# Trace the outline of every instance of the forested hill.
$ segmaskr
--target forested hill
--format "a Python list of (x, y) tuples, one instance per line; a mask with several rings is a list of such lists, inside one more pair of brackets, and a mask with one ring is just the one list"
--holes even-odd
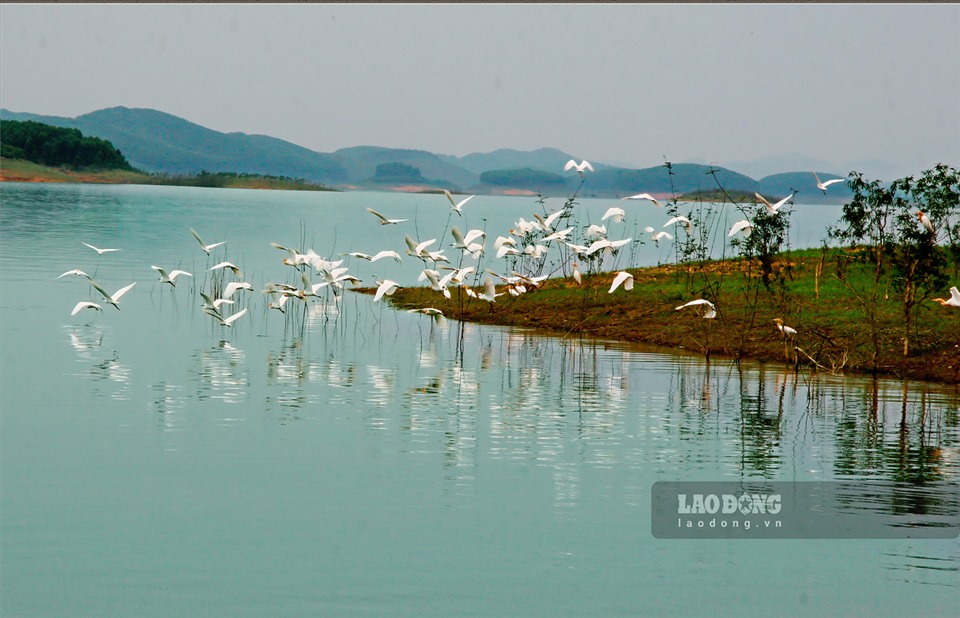
[(108, 141), (97, 137), (84, 136), (79, 129), (59, 127), (33, 121), (0, 120), (0, 155), (7, 158), (21, 159), (48, 166), (65, 166), (77, 169), (89, 168), (131, 170), (131, 166), (119, 149)]
[[(551, 147), (527, 151), (501, 149), (486, 153), (473, 153), (461, 157), (418, 150), (364, 146), (345, 148), (329, 153), (318, 152), (271, 136), (219, 132), (157, 110), (114, 107), (71, 118), (39, 115), (0, 110), (0, 119), (31, 121), (78, 129), (84, 134), (108, 140), (125, 155), (130, 165), (146, 172), (173, 175), (226, 172), (290, 177), (334, 187), (391, 188), (391, 183), (483, 193), (525, 191), (555, 196), (567, 195), (578, 189), (581, 179), (577, 172), (563, 170), (566, 160), (583, 158)], [(721, 166), (683, 163), (640, 169), (630, 169), (593, 160), (594, 173), (589, 173), (579, 195), (586, 197), (620, 197), (638, 192), (686, 194), (722, 190), (751, 194), (756, 191), (768, 197), (786, 196), (791, 189), (803, 192), (802, 200), (838, 200), (850, 195), (844, 184), (833, 185), (828, 196), (817, 190), (810, 172), (783, 173), (757, 180)], [(404, 178), (383, 175), (386, 169), (405, 169)], [(840, 177), (818, 171), (822, 180)]]

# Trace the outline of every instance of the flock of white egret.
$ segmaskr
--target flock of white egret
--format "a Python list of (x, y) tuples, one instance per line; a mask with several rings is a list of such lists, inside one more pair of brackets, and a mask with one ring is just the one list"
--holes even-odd
[[(535, 212), (531, 221), (520, 218), (508, 232), (497, 237), (491, 244), (497, 260), (506, 259), (512, 274), (503, 276), (488, 266), (480, 267), (481, 259), (486, 253), (487, 231), (479, 229), (461, 230), (454, 226), (449, 229), (453, 242), (447, 247), (459, 253), (448, 257), (444, 248), (434, 248), (438, 238), (421, 241), (405, 234), (406, 255), (423, 261), (423, 268), (418, 281), (447, 298), (451, 298), (451, 289), (461, 288), (468, 297), (493, 303), (504, 294), (519, 296), (538, 288), (552, 273), (543, 274), (546, 256), (554, 246), (559, 246), (564, 271), (568, 265), (578, 286), (583, 283), (578, 261), (596, 260), (612, 254), (632, 242), (633, 238), (609, 239), (607, 225), (622, 224), (627, 216), (623, 208), (609, 207), (598, 223), (587, 226), (578, 239), (573, 226), (561, 228), (561, 223), (571, 216), (568, 203), (558, 211), (544, 215)], [(340, 254), (340, 259), (328, 259), (311, 250), (302, 251), (274, 242), (270, 245), (286, 254), (280, 263), (297, 270), (296, 284), (268, 282), (262, 292), (269, 298), (267, 307), (282, 312), (291, 300), (306, 302), (328, 290), (338, 299), (345, 283), (360, 284), (361, 279), (350, 273), (342, 258), (346, 256), (374, 263), (381, 259), (404, 260), (398, 250), (386, 249), (370, 254), (357, 251)], [(209, 268), (211, 287), (200, 291), (203, 312), (224, 327), (230, 327), (247, 313), (247, 307), (228, 312), (224, 306), (236, 306), (240, 292), (254, 291), (253, 284), (242, 280), (241, 268), (229, 261), (223, 259)], [(119, 310), (121, 298), (135, 286), (135, 281), (111, 293), (81, 269), (70, 269), (57, 278), (73, 275), (86, 278), (105, 303)], [(695, 308), (701, 318), (710, 319), (717, 317), (717, 308), (711, 301), (702, 298), (689, 301), (675, 309)], [(608, 293), (633, 290), (634, 276), (624, 269), (614, 273)], [(159, 275), (160, 283), (175, 287), (179, 277), (194, 277), (190, 272), (150, 265)], [(375, 279), (374, 303), (396, 292), (402, 284), (389, 279)], [(462, 218), (464, 207), (475, 195), (458, 200), (448, 191), (443, 190), (450, 205), (447, 227), (454, 213)], [(191, 233), (206, 256), (227, 244), (227, 240), (207, 244), (192, 227)], [(103, 305), (88, 299), (76, 303), (70, 315), (76, 315), (86, 309), (103, 312)], [(754, 223), (746, 219), (734, 223), (727, 237), (740, 233), (749, 237)], [(757, 198), (770, 213), (775, 213), (794, 196), (792, 194), (772, 204), (758, 193)], [(582, 178), (586, 170), (594, 171), (590, 163), (570, 160), (563, 170), (575, 170)], [(381, 225), (400, 225), (408, 220), (389, 217), (368, 207)], [(682, 226), (689, 234), (692, 222), (685, 216), (673, 216), (663, 226)], [(662, 209), (663, 204), (648, 192), (621, 198), (627, 200), (645, 200)], [(646, 226), (645, 231), (654, 242), (674, 237), (667, 232)], [(411, 311), (422, 313), (441, 323), (444, 319), (441, 310), (428, 307)], [(795, 336), (797, 331), (776, 318), (775, 323), (785, 338)], [(960, 306), (960, 294), (954, 286), (951, 299), (936, 299), (945, 305)], [(101, 248), (82, 242), (100, 256), (120, 251), (115, 248)], [(817, 187), (823, 190), (840, 179), (822, 182), (816, 177)], [(224, 281), (228, 270), (235, 280)], [(465, 260), (474, 261), (474, 265), (463, 266)]]

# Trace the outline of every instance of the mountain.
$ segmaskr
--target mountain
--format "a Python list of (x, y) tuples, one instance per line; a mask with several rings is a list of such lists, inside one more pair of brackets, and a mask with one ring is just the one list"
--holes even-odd
[(418, 168), (424, 178), (454, 185), (450, 189), (473, 186), (478, 182), (479, 174), (471, 172), (452, 163), (447, 159), (426, 151), (419, 150), (395, 149), (371, 146), (359, 146), (337, 150), (332, 155), (342, 166), (351, 182), (367, 182), (375, 176), (377, 166), (386, 163), (404, 163)]
[[(578, 188), (581, 180), (577, 173), (562, 171), (566, 162), (575, 157), (553, 147), (528, 151), (501, 149), (486, 153), (472, 153), (462, 157), (435, 154), (428, 151), (364, 146), (346, 148), (323, 154), (271, 136), (218, 132), (166, 113), (150, 109), (113, 107), (70, 118), (14, 112), (0, 109), (0, 119), (33, 120), (56, 126), (78, 128), (85, 135), (106, 139), (116, 146), (133, 166), (145, 171), (173, 174), (194, 174), (200, 171), (250, 173), (292, 177), (333, 186), (353, 185), (386, 188), (405, 183), (377, 172), (378, 165), (397, 164), (394, 169), (409, 169), (416, 184), (476, 192), (501, 192), (513, 189), (526, 189), (552, 196), (567, 195)], [(773, 173), (759, 181), (731, 169), (696, 163), (675, 163), (669, 171), (664, 165), (634, 170), (592, 161), (595, 172), (590, 172), (580, 194), (584, 196), (613, 197), (642, 192), (665, 194), (715, 191), (720, 187), (729, 191), (757, 192), (775, 197), (788, 195), (792, 188), (802, 189), (805, 198), (832, 202), (849, 194), (835, 184), (826, 197), (814, 187), (809, 172)], [(838, 176), (827, 173), (820, 173), (822, 180)], [(820, 165), (809, 169), (831, 169)], [(799, 155), (788, 155), (795, 162)], [(797, 165), (780, 169), (799, 169)]]

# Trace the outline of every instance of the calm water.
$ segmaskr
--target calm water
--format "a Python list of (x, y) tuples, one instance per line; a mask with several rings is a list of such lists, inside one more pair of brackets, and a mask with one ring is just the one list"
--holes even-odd
[[(363, 193), (299, 193), (152, 187), (1, 184), (0, 307), (2, 314), (2, 616), (378, 616), (853, 615), (944, 615), (955, 610), (960, 584), (960, 540), (657, 540), (651, 534), (650, 486), (657, 481), (868, 479), (883, 484), (957, 479), (960, 472), (960, 420), (957, 389), (937, 385), (789, 374), (777, 366), (733, 365), (620, 344), (560, 339), (523, 331), (449, 322), (445, 327), (348, 292), (339, 303), (320, 298), (296, 316), (269, 310), (259, 291), (237, 300), (249, 313), (227, 330), (202, 313), (197, 292), (213, 283), (205, 269), (224, 258), (235, 262), (258, 291), (269, 281), (297, 281), (270, 242), (321, 252), (404, 250), (403, 234), (429, 240), (444, 233), (449, 209), (444, 197)], [(486, 227), (492, 238), (539, 209), (533, 198), (475, 197), (458, 227)], [(73, 267), (93, 274), (110, 292), (136, 280), (119, 307), (69, 316), (76, 301), (96, 298), (81, 277), (55, 277)], [(793, 245), (816, 246), (838, 209), (819, 206), (794, 219)], [(370, 284), (375, 275), (415, 285), (419, 262), (351, 262), (351, 270)], [(666, 219), (654, 206), (636, 205), (614, 238)], [(635, 265), (672, 260), (671, 246), (647, 243), (628, 258)], [(173, 289), (157, 282), (151, 264), (193, 272)], [(581, 222), (596, 222), (613, 201), (580, 200)], [(209, 242), (229, 241), (208, 259), (189, 234), (192, 226)], [(365, 207), (411, 221), (399, 226), (378, 226)], [(99, 257), (80, 242), (122, 250)]]

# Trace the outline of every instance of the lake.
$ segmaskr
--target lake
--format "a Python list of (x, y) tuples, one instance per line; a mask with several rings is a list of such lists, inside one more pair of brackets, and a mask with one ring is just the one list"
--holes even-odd
[[(291, 616), (946, 615), (955, 611), (960, 585), (960, 540), (948, 538), (658, 538), (653, 535), (652, 490), (662, 482), (800, 483), (854, 482), (872, 490), (846, 505), (847, 512), (922, 523), (956, 502), (960, 460), (960, 395), (954, 386), (789, 372), (781, 366), (718, 361), (622, 343), (553, 337), (529, 331), (461, 323), (436, 324), (428, 316), (399, 312), (354, 291), (288, 303), (286, 314), (267, 308), (266, 283), (301, 279), (271, 242), (332, 257), (350, 251), (405, 250), (404, 234), (447, 247), (449, 226), (487, 229), (488, 244), (523, 217), (556, 211), (564, 200), (476, 196), (457, 218), (443, 195), (290, 192), (156, 187), (1, 183), (0, 227), (2, 570), (2, 616)], [(199, 293), (233, 274), (206, 270), (223, 259), (235, 262), (255, 291), (237, 293), (230, 311), (249, 310), (228, 329), (203, 313)], [(628, 210), (624, 224), (606, 222), (614, 239), (663, 223), (667, 216), (651, 204), (578, 198), (576, 224), (597, 223), (610, 205)], [(816, 247), (839, 207), (793, 205), (791, 246)], [(344, 262), (368, 286), (379, 276), (414, 286), (423, 264), (405, 254), (403, 261)], [(606, 266), (649, 265), (674, 260), (672, 244), (645, 242)], [(111, 293), (136, 281), (114, 309), (79, 276), (56, 277), (76, 267), (90, 274)], [(189, 270), (173, 287), (161, 283), (150, 265)], [(228, 241), (207, 257), (189, 232), (193, 227), (207, 243)], [(409, 221), (381, 227), (366, 208)], [(104, 311), (70, 311), (83, 300), (102, 302)], [(909, 499), (895, 505), (882, 496), (909, 489)], [(507, 265), (488, 255), (481, 264), (501, 272)], [(121, 250), (99, 255), (81, 243)], [(724, 212), (722, 229), (742, 216)]]

